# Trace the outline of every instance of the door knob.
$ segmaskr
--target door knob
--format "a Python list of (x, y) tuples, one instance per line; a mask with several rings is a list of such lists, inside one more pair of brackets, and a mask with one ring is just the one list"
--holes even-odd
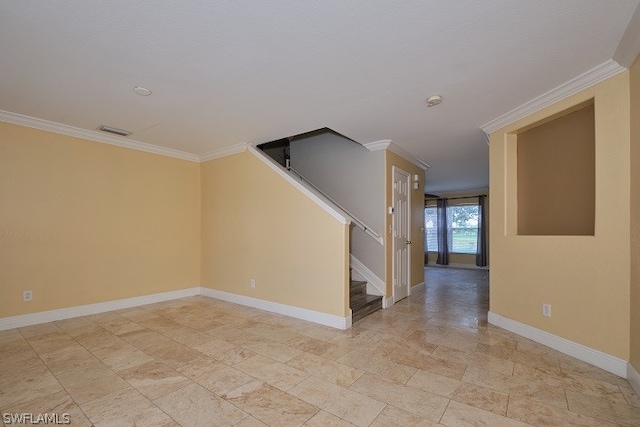
[(406, 242), (407, 246), (409, 244), (411, 244), (411, 242), (412, 241), (408, 240)]

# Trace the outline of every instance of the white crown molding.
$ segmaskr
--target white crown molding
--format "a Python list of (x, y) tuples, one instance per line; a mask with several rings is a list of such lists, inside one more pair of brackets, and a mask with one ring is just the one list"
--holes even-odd
[(631, 364), (632, 363), (628, 363), (627, 368), (627, 377), (626, 377), (633, 389), (637, 395), (640, 395), (640, 375), (636, 370)]
[[(158, 146), (138, 141), (125, 137), (110, 135), (97, 131), (84, 129), (6, 111), (0, 109), (0, 121), (78, 138), (154, 154), (200, 163), (240, 153), (246, 150), (250, 144), (240, 143), (232, 146), (214, 150), (198, 155), (168, 148)], [(425, 170), (430, 166), (389, 140), (384, 140), (363, 145), (371, 151), (387, 149), (395, 153)]]
[(482, 136), (487, 145), (490, 146), (490, 137), (486, 132), (482, 131)]
[(627, 374), (628, 365), (626, 361), (617, 357), (602, 352), (533, 327), (502, 316), (492, 312), (488, 312), (488, 323), (495, 325), (544, 345), (578, 359), (596, 366), (621, 377), (626, 378)]
[(110, 135), (97, 131), (83, 129), (15, 113), (0, 110), (0, 121), (55, 133), (84, 139), (92, 141), (116, 146), (165, 156), (195, 162), (200, 162), (199, 156), (189, 153), (145, 143), (127, 138)]
[(66, 319), (124, 309), (149, 304), (198, 295), (200, 294), (200, 287), (193, 287), (185, 289), (117, 300), (65, 308), (48, 311), (22, 315), (0, 318), (0, 331)]
[(312, 322), (344, 330), (351, 327), (351, 315), (343, 317), (293, 306), (236, 294), (226, 292), (205, 287), (201, 287), (201, 295), (225, 301), (247, 306)]
[(381, 141), (376, 141), (363, 144), (362, 145), (370, 151), (375, 151), (384, 150), (388, 148), (392, 142), (391, 140), (379, 140)]
[(481, 130), (488, 135), (523, 118), (527, 117), (533, 113), (558, 102), (587, 88), (627, 70), (613, 60), (609, 60), (590, 70), (568, 81), (522, 105), (481, 126)]
[(245, 145), (249, 152), (265, 164), (293, 186), (299, 190), (315, 203), (332, 216), (343, 224), (347, 225), (351, 223), (351, 219), (347, 217), (330, 205), (324, 200), (286, 172), (284, 168), (267, 157), (262, 151), (260, 151), (249, 144)]
[(390, 140), (381, 140), (368, 143), (361, 144), (370, 151), (388, 150), (393, 152), (408, 161), (414, 164), (424, 170), (431, 168), (427, 163), (405, 150)]
[(208, 161), (221, 158), (240, 153), (246, 151), (247, 147), (250, 144), (244, 143), (240, 143), (229, 147), (227, 147), (210, 151), (199, 156), (199, 161), (202, 162)]
[(350, 264), (353, 269), (365, 279), (368, 283), (373, 286), (378, 293), (378, 295), (385, 295), (385, 289), (386, 287), (384, 281), (380, 278), (374, 273), (365, 265), (354, 256), (355, 255), (350, 254)]
[(621, 39), (617, 49), (612, 59), (623, 67), (630, 68), (640, 53), (640, 4), (634, 12)]

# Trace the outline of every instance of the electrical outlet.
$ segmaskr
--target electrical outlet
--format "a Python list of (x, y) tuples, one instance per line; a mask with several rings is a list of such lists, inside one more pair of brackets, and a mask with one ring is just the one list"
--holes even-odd
[(28, 302), (32, 301), (33, 296), (33, 292), (30, 290), (25, 290), (27, 291), (23, 291), (23, 302)]
[(551, 305), (547, 303), (543, 303), (542, 310), (542, 312), (543, 316), (547, 317), (551, 317)]
[(252, 278), (250, 280), (250, 286), (251, 288), (255, 288), (256, 286), (256, 280)]

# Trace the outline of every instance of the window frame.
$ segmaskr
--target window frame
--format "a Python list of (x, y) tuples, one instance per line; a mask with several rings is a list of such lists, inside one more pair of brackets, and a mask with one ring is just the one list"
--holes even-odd
[[(427, 227), (427, 209), (437, 209), (436, 202), (435, 200), (430, 200), (425, 203), (425, 240), (427, 243), (427, 252), (436, 254), (438, 253), (437, 232), (437, 217), (433, 227)], [(454, 251), (453, 230), (461, 227), (451, 227), (450, 231), (451, 235), (449, 239), (450, 246), (449, 251), (450, 254), (463, 255), (471, 255), (473, 256), (477, 254), (477, 247), (478, 231), (476, 226), (476, 231), (475, 244), (472, 252), (466, 252)], [(469, 206), (475, 207), (477, 211), (476, 215), (479, 217), (480, 213), (477, 201), (466, 201), (463, 199), (451, 201), (447, 207), (447, 213), (449, 218), (450, 210), (458, 207)], [(435, 250), (432, 250), (427, 241), (428, 229), (436, 229), (436, 235)], [(466, 227), (466, 229), (470, 229), (472, 227)]]

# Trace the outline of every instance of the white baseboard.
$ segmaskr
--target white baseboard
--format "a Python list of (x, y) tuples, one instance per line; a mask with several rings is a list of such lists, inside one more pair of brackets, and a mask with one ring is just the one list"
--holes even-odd
[(432, 263), (425, 265), (425, 267), (449, 268), (467, 269), (476, 270), (489, 270), (489, 266), (484, 266), (480, 267), (474, 264), (456, 263), (450, 263), (446, 265), (443, 265)]
[(627, 375), (626, 377), (632, 387), (637, 395), (640, 396), (640, 375), (636, 370), (631, 364), (632, 363), (628, 363), (627, 366)]
[(4, 330), (44, 323), (76, 317), (95, 314), (165, 301), (198, 295), (200, 294), (200, 287), (194, 287), (186, 289), (123, 299), (66, 308), (29, 314), (0, 318), (0, 330)]
[(424, 281), (420, 283), (411, 287), (410, 290), (411, 292), (420, 290), (426, 286), (426, 284)]
[(385, 295), (386, 288), (384, 280), (381, 279), (366, 266), (360, 261), (351, 254), (350, 255), (350, 266), (371, 285), (377, 290), (377, 295)]
[(340, 329), (347, 329), (351, 327), (352, 320), (351, 313), (346, 317), (337, 316), (302, 308), (250, 297), (202, 287), (201, 294), (202, 295), (263, 310), (296, 318)]
[[(382, 304), (382, 308), (385, 309), (394, 305), (396, 301), (394, 299), (393, 295), (389, 297), (383, 297)], [(418, 290), (426, 286), (425, 282), (422, 282), (418, 284), (410, 287), (409, 292), (409, 296), (413, 292)]]
[(610, 372), (623, 378), (627, 378), (628, 372), (627, 361), (580, 344), (533, 327), (502, 316), (495, 313), (488, 312), (488, 322), (495, 325), (544, 345)]
[(393, 296), (388, 297), (384, 297), (383, 295), (382, 304), (382, 308), (385, 309), (392, 306), (395, 302), (394, 301)]
[(204, 287), (193, 287), (182, 290), (160, 293), (99, 303), (85, 305), (29, 314), (0, 318), (0, 331), (14, 328), (23, 327), (60, 320), (118, 310), (192, 296), (201, 295), (256, 308), (344, 330), (350, 328), (352, 324), (351, 312), (346, 318), (306, 309), (216, 290)]

